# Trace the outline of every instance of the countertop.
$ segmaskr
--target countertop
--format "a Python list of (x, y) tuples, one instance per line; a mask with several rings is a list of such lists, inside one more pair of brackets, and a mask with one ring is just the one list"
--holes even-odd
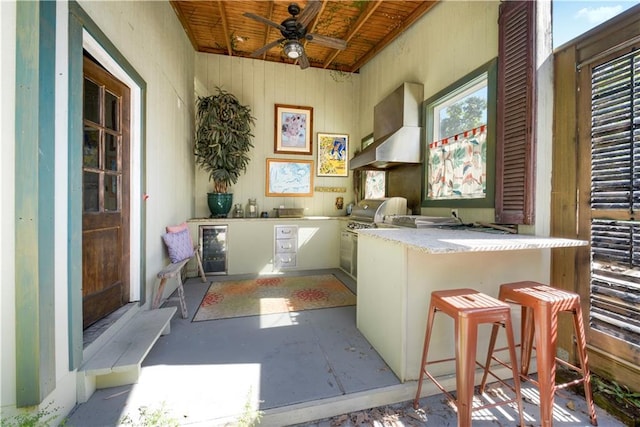
[(188, 222), (205, 222), (226, 223), (231, 221), (235, 222), (250, 221), (297, 221), (320, 220), (347, 220), (351, 217), (347, 216), (306, 216), (302, 217), (272, 217), (264, 218), (260, 217), (254, 218), (234, 218), (230, 217), (224, 218), (210, 218), (206, 217), (202, 218), (193, 218), (188, 220)]
[(573, 247), (589, 245), (587, 241), (562, 238), (548, 237), (514, 234), (506, 234), (468, 229), (426, 228), (421, 229), (401, 228), (358, 229), (358, 234), (384, 240), (392, 243), (404, 245), (412, 249), (433, 254), (516, 250)]

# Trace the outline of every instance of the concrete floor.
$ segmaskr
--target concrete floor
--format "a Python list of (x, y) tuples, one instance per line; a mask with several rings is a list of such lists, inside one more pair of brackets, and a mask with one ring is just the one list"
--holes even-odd
[[(171, 322), (171, 333), (161, 337), (145, 359), (138, 383), (133, 385), (97, 390), (87, 402), (77, 406), (68, 419), (67, 426), (82, 427), (128, 425), (169, 425), (172, 420), (181, 425), (218, 426), (250, 425), (252, 419), (260, 418), (260, 425), (280, 426), (291, 425), (323, 426), (336, 425), (359, 425), (353, 421), (364, 418), (345, 414), (378, 414), (360, 411), (369, 408), (386, 408), (397, 415), (396, 425), (437, 426), (456, 425), (456, 416), (432, 385), (425, 383), (424, 394), (434, 396), (421, 399), (422, 410), (416, 413), (408, 402), (412, 399), (416, 388), (416, 382), (401, 383), (357, 329), (355, 306), (199, 322), (190, 322), (210, 284), (190, 279), (184, 284), (189, 318), (175, 317)], [(556, 426), (588, 426), (588, 417), (581, 407), (585, 399), (564, 391), (564, 396), (557, 398)], [(512, 410), (497, 408), (474, 415), (474, 425), (515, 425)], [(527, 425), (536, 425), (535, 389), (531, 389)], [(623, 426), (598, 408), (599, 426)], [(351, 288), (355, 289), (354, 281), (339, 270), (329, 270)], [(230, 276), (217, 276), (209, 280), (230, 280)], [(170, 299), (165, 305), (177, 305), (177, 300)], [(128, 416), (130, 421), (123, 423), (122, 418)]]

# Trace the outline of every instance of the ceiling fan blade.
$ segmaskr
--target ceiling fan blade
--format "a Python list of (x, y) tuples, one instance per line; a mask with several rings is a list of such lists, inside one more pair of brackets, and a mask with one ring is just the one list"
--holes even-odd
[(316, 15), (320, 11), (322, 4), (321, 0), (309, 0), (307, 4), (301, 14), (297, 18), (297, 22), (303, 26), (301, 27), (306, 27)]
[(278, 45), (283, 41), (284, 41), (284, 37), (280, 39), (276, 40), (262, 47), (251, 54), (250, 57), (254, 57), (252, 58), (258, 57), (265, 53), (265, 52)]
[(246, 12), (242, 15), (260, 22), (271, 26), (281, 31), (285, 30), (285, 27), (268, 19), (258, 15), (248, 12)]
[(299, 57), (298, 61), (300, 68), (304, 70), (310, 66), (310, 64), (305, 52), (303, 51), (302, 55)]
[(316, 34), (307, 34), (306, 38), (311, 42), (320, 44), (334, 49), (343, 50), (347, 47), (347, 43), (343, 40), (327, 36)]

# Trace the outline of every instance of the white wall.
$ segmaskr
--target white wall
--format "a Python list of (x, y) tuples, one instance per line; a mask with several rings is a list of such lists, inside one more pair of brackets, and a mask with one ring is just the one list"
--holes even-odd
[(498, 29), (497, 25), (499, 1), (465, 1), (445, 0), (436, 5), (424, 16), (361, 69), (361, 78), (359, 130), (363, 136), (373, 132), (373, 107), (383, 98), (390, 93), (404, 81), (415, 82), (424, 84), (424, 98), (427, 99), (498, 55)]
[[(498, 55), (498, 19), (499, 1), (468, 1), (444, 0), (432, 8), (429, 12), (361, 69), (360, 111), (358, 120), (359, 132), (363, 136), (373, 131), (373, 106), (404, 81), (416, 82), (424, 84), (424, 99), (428, 99), (440, 91)], [(550, 228), (551, 155), (553, 101), (553, 70), (551, 42), (551, 0), (537, 1), (537, 21), (538, 31), (536, 43), (537, 99), (536, 141), (537, 147), (535, 221), (535, 226), (520, 227), (520, 233), (548, 235)], [(494, 222), (494, 209), (459, 209), (459, 214), (466, 222), (481, 221)], [(424, 215), (449, 215), (449, 208), (421, 208)]]
[[(359, 132), (363, 136), (373, 132), (373, 107), (403, 82), (415, 82), (424, 84), (424, 100), (428, 99), (445, 88), (498, 55), (498, 28), (497, 24), (499, 1), (467, 1), (445, 0), (436, 5), (423, 17), (361, 69), (360, 112), (358, 120)], [(467, 222), (476, 221), (494, 222), (494, 209), (459, 209), (460, 216)], [(424, 215), (449, 215), (449, 209), (437, 208), (421, 208)]]
[[(146, 115), (142, 118), (146, 136), (146, 154), (142, 160), (146, 186), (139, 189), (139, 193), (131, 195), (132, 203), (145, 203), (146, 215), (142, 219), (146, 232), (146, 240), (142, 243), (146, 249), (146, 271), (147, 297), (152, 296), (157, 272), (164, 266), (166, 253), (161, 238), (167, 225), (179, 223), (194, 216), (192, 195), (194, 190), (194, 163), (192, 153), (192, 146), (194, 103), (194, 51), (169, 2), (89, 1), (79, 1), (82, 7), (146, 83)], [(141, 202), (144, 194), (149, 196), (146, 202)], [(140, 171), (133, 171), (134, 176)], [(139, 239), (138, 235), (131, 239)]]
[[(358, 130), (358, 111), (359, 75), (344, 75), (329, 71), (313, 68), (302, 70), (297, 66), (236, 57), (200, 53), (196, 54), (196, 91), (198, 96), (205, 96), (216, 93), (216, 85), (235, 95), (242, 104), (249, 106), (256, 121), (251, 159), (246, 172), (229, 191), (234, 194), (234, 203), (242, 203), (244, 208), (250, 198), (256, 198), (259, 210), (273, 213), (272, 209), (280, 206), (305, 208), (305, 215), (343, 216), (348, 203), (354, 199), (351, 184), (351, 171), (349, 177), (314, 177), (314, 187), (346, 187), (346, 193), (319, 192), (315, 191), (312, 197), (265, 197), (266, 158), (286, 158), (302, 160), (313, 160), (316, 168), (317, 142), (317, 132), (342, 133), (350, 135), (350, 157), (360, 142), (361, 135)], [(313, 155), (274, 155), (274, 104), (287, 104), (313, 107)], [(214, 189), (208, 178), (208, 174), (197, 168), (195, 175), (196, 180), (194, 198), (196, 217), (208, 217), (210, 213), (207, 204), (206, 193)], [(335, 206), (336, 196), (343, 196), (345, 209), (337, 210)]]

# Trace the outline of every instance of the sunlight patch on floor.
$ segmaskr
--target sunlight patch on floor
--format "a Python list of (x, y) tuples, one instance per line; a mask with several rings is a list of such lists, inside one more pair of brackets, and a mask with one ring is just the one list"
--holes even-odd
[[(580, 419), (570, 413), (569, 410), (558, 405), (557, 402), (554, 402), (553, 411), (553, 418), (555, 422), (571, 423), (575, 423), (580, 422)], [(540, 405), (540, 397), (538, 389), (534, 387), (521, 387), (521, 391), (523, 398), (528, 400), (534, 403), (538, 408)], [(535, 417), (539, 417), (539, 414), (534, 414)]]
[[(282, 327), (291, 326), (299, 324), (298, 320), (299, 312), (290, 312), (286, 312), (260, 316), (260, 329), (264, 329)], [(283, 298), (284, 302), (287, 300)], [(262, 299), (261, 304), (262, 306)]]
[(244, 364), (209, 364), (144, 366), (138, 383), (133, 386), (127, 404), (127, 412), (135, 415), (140, 407), (156, 408), (163, 403), (173, 417), (186, 423), (221, 418), (235, 418), (247, 411), (247, 407), (258, 409), (260, 404), (261, 365), (257, 363), (248, 363)]

